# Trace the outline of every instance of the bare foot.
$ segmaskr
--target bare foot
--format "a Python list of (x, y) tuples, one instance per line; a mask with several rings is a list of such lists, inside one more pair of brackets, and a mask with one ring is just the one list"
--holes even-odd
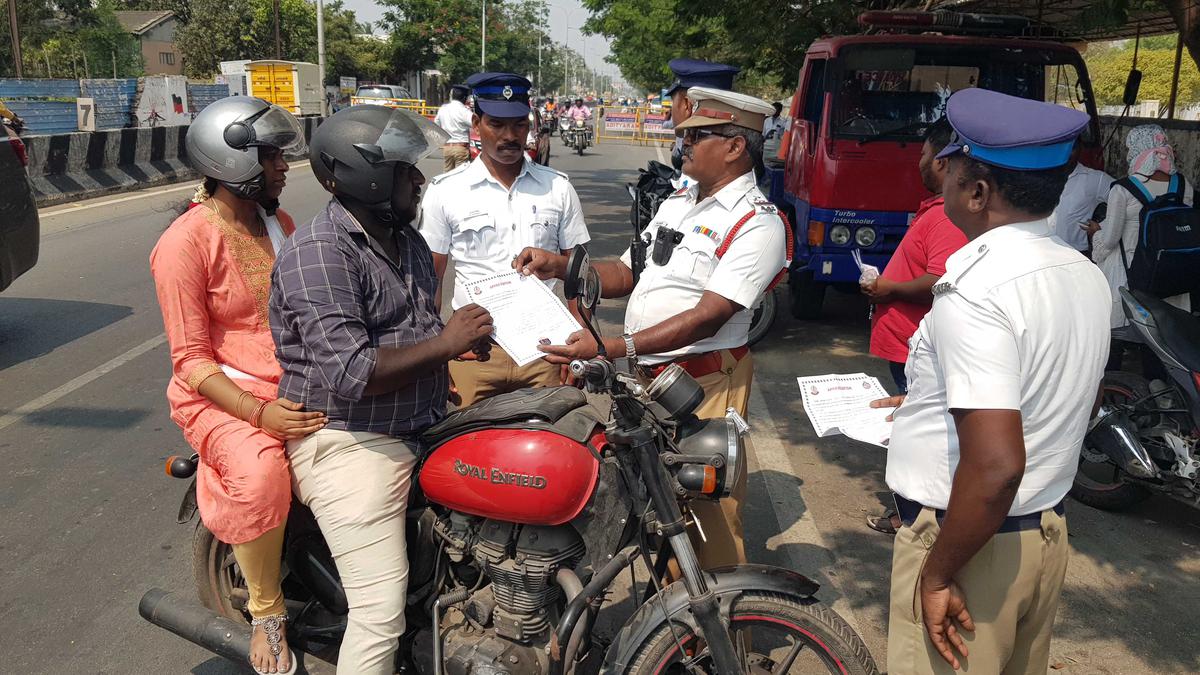
[(253, 624), (249, 660), (252, 666), (258, 673), (285, 673), (291, 668), (291, 653), (289, 650), (285, 633), (286, 619), (274, 616), (255, 620)]

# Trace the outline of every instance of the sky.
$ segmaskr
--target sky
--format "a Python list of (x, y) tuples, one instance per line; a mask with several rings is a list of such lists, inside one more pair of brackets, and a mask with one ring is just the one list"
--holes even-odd
[[(564, 29), (569, 25), (569, 45), (577, 51), (585, 55), (589, 67), (600, 68), (602, 72), (618, 73), (614, 65), (603, 62), (603, 58), (609, 54), (609, 48), (607, 40), (601, 36), (583, 36), (586, 51), (581, 46), (581, 34), (579, 29), (589, 15), (578, 0), (546, 0), (550, 9), (549, 20), (550, 35), (553, 40), (561, 43), (564, 38)], [(346, 0), (345, 5), (354, 11), (359, 21), (377, 22), (383, 13), (374, 0)]]

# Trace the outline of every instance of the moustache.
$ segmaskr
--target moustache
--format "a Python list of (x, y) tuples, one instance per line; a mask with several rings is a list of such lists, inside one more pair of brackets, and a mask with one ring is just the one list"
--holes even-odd
[(502, 144), (497, 148), (502, 151), (507, 151), (514, 150), (518, 151), (521, 149), (521, 145), (516, 143), (510, 144)]

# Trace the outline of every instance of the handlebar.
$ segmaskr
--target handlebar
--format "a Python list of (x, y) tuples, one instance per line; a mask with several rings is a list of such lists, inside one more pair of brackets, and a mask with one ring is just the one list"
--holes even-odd
[(603, 385), (611, 381), (615, 374), (612, 363), (604, 359), (598, 358), (587, 360), (573, 360), (569, 366), (571, 372), (574, 376), (594, 385)]

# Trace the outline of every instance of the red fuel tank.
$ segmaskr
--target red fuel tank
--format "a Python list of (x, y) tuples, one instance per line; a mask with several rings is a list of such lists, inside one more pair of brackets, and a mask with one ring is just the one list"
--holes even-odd
[[(503, 521), (537, 525), (558, 525), (571, 520), (583, 509), (594, 491), (599, 463), (589, 448), (561, 435), (548, 431), (524, 429), (485, 429), (455, 437), (436, 448), (421, 468), (419, 479), (422, 490), (429, 500), (460, 512)], [(591, 442), (598, 449), (603, 443), (603, 434), (598, 432)]]

